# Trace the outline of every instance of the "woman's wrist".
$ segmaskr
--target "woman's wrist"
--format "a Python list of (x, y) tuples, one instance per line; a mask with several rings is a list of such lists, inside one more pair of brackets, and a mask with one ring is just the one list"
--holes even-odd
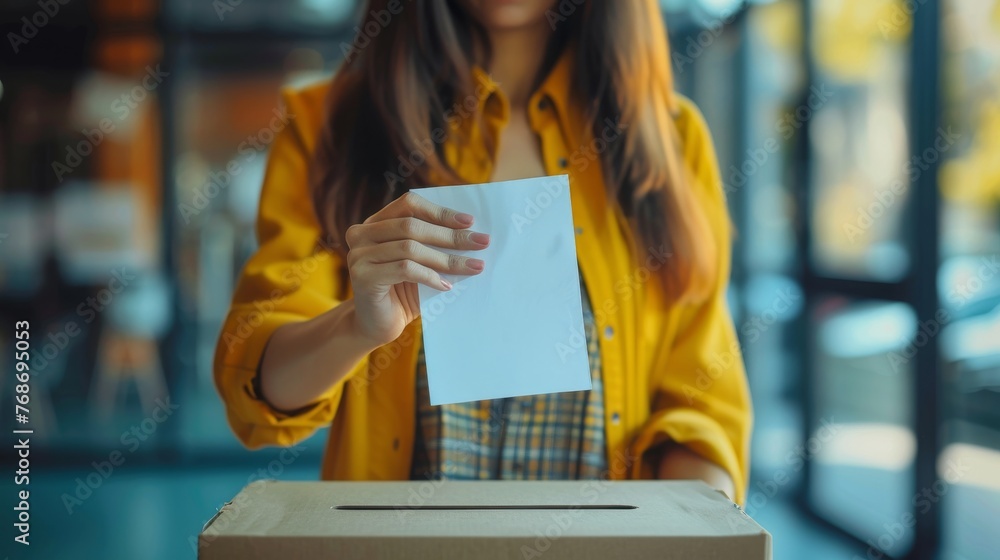
[(357, 326), (356, 312), (353, 300), (347, 299), (327, 312), (307, 321), (286, 324), (274, 331), (262, 357), (259, 373), (263, 397), (276, 408), (282, 410), (295, 410), (313, 403), (332, 386), (342, 381), (360, 361), (379, 345), (362, 335)]
[(690, 479), (701, 480), (713, 487), (724, 492), (730, 499), (735, 500), (735, 485), (729, 473), (721, 467), (682, 445), (672, 442), (668, 442), (661, 447), (657, 472), (657, 479)]
[(366, 335), (360, 321), (354, 299), (346, 299), (335, 309), (343, 313), (331, 325), (330, 337), (342, 337), (350, 347), (358, 348), (365, 355), (369, 354), (385, 343)]

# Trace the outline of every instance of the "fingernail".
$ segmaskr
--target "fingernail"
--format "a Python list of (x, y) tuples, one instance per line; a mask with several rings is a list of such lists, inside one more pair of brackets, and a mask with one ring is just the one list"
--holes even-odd
[(446, 292), (452, 289), (452, 284), (447, 281), (443, 279), (440, 280), (441, 284)]
[(483, 233), (472, 233), (470, 236), (470, 240), (478, 244), (485, 246), (489, 244), (490, 240), (490, 235)]
[(458, 213), (455, 217), (456, 221), (457, 221), (461, 224), (468, 226), (473, 224), (474, 219), (472, 215), (465, 213)]
[(468, 259), (466, 263), (467, 267), (473, 270), (480, 271), (484, 270), (485, 265), (484, 261), (477, 259)]

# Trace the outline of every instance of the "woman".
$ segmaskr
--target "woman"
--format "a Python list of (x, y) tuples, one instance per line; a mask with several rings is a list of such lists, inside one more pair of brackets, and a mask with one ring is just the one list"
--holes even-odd
[[(702, 118), (692, 103), (673, 92), (665, 33), (656, 1), (590, 0), (558, 4), (555, 0), (370, 0), (357, 40), (342, 47), (347, 59), (332, 82), (283, 94), (293, 122), (273, 143), (260, 206), (258, 229), (260, 248), (245, 266), (216, 352), (215, 379), (233, 429), (246, 446), (291, 445), (330, 424), (322, 475), (325, 479), (490, 478), (700, 478), (742, 502), (746, 490), (751, 412), (742, 360), (725, 299), (730, 253), (730, 229), (714, 151)], [(440, 273), (475, 275), (491, 264), (475, 258), (449, 258), (439, 247), (473, 251), (489, 246), (489, 233), (476, 230), (475, 217), (436, 206), (406, 191), (412, 187), (477, 183), (556, 174), (569, 174), (594, 388), (590, 391), (433, 407), (428, 404), (416, 284), (449, 291)]]

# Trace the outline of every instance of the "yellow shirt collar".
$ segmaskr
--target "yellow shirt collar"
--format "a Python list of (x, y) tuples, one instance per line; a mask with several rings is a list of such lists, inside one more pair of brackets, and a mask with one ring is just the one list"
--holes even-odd
[[(573, 67), (575, 56), (575, 48), (571, 45), (567, 45), (546, 77), (529, 99), (529, 106), (535, 107), (545, 102), (553, 103), (561, 120), (566, 118), (572, 90)], [(496, 82), (488, 72), (476, 64), (472, 70), (481, 114), (490, 119), (505, 122), (509, 119), (509, 101), (501, 88), (502, 84)]]

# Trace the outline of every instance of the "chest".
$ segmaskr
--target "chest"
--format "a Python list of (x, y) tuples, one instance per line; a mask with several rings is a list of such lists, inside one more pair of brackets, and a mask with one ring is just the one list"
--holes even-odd
[(542, 176), (547, 175), (542, 156), (542, 147), (538, 135), (530, 126), (527, 115), (524, 111), (512, 111), (510, 120), (500, 133), (496, 156), (493, 169), (492, 181), (502, 181)]

